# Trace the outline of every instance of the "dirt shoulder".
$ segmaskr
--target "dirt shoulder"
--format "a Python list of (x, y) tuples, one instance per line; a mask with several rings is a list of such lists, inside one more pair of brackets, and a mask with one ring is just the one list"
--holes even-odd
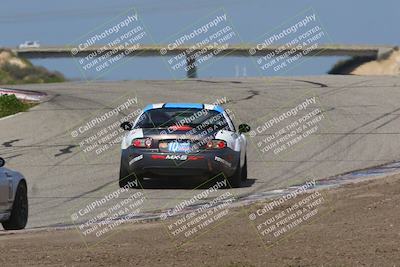
[(295, 229), (278, 241), (268, 243), (263, 239), (249, 220), (248, 210), (236, 209), (232, 212), (230, 219), (181, 247), (175, 246), (162, 223), (158, 222), (135, 225), (123, 225), (118, 232), (95, 246), (87, 247), (76, 230), (48, 231), (34, 232), (22, 234), (0, 234), (0, 266), (41, 266), (45, 265), (72, 266), (198, 266), (347, 266), (398, 266), (400, 262), (400, 223), (400, 175), (399, 175), (356, 184), (353, 184), (321, 193), (327, 201), (321, 204), (320, 211), (329, 211), (319, 214), (295, 227)]

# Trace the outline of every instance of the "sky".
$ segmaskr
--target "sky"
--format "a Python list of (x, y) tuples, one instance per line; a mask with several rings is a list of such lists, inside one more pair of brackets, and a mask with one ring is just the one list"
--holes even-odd
[[(75, 43), (92, 32), (101, 31), (101, 25), (113, 25), (109, 21), (119, 19), (125, 11), (135, 8), (141, 24), (146, 30), (146, 37), (142, 42), (155, 44), (170, 42), (182, 32), (189, 32), (211, 19), (214, 14), (226, 14), (235, 34), (229, 43), (256, 43), (263, 39), (268, 33), (277, 32), (296, 22), (304, 10), (310, 10), (318, 16), (318, 25), (322, 27), (325, 35), (319, 43), (395, 45), (399, 44), (400, 28), (398, 24), (400, 1), (390, 0), (385, 1), (337, 0), (333, 1), (317, 0), (281, 0), (277, 1), (259, 0), (205, 0), (201, 1), (185, 0), (171, 0), (167, 1), (153, 0), (136, 1), (116, 0), (79, 1), (75, 0), (63, 1), (45, 0), (37, 1), (21, 0), (3, 1), (0, 16), (0, 46), (15, 47), (26, 40), (38, 40), (42, 46), (62, 46)], [(175, 71), (166, 63), (169, 57), (139, 57), (124, 60), (116, 67), (100, 75), (84, 71), (74, 59), (43, 59), (33, 60), (34, 64), (42, 65), (52, 70), (59, 70), (71, 79), (104, 79), (108, 80), (135, 79), (170, 79), (186, 77), (183, 69)], [(216, 57), (197, 69), (199, 77), (221, 77), (275, 75), (314, 75), (326, 73), (335, 62), (344, 58), (334, 57), (315, 57), (300, 61), (284, 71), (262, 72), (253, 57)]]

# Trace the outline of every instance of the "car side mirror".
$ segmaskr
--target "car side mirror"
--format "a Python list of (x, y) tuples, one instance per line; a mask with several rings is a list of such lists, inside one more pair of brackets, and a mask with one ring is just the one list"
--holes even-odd
[(132, 124), (129, 122), (124, 122), (123, 123), (122, 122), (120, 126), (123, 130), (127, 131), (130, 131), (132, 128)]
[(4, 159), (0, 157), (0, 167), (3, 167), (5, 164), (5, 160)]
[(246, 133), (250, 131), (251, 129), (251, 127), (249, 125), (245, 124), (240, 124), (239, 127), (239, 133)]

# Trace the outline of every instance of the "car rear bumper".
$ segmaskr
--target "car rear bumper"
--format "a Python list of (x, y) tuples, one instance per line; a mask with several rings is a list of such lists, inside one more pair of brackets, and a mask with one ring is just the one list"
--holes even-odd
[(234, 151), (229, 148), (218, 150), (200, 151), (202, 152), (188, 154), (184, 153), (173, 153), (153, 151), (144, 149), (136, 149), (130, 146), (129, 148), (122, 150), (122, 157), (121, 155), (122, 166), (130, 173), (134, 173), (140, 177), (176, 176), (212, 177), (222, 173), (227, 176), (231, 176), (235, 171), (240, 156), (239, 152)]

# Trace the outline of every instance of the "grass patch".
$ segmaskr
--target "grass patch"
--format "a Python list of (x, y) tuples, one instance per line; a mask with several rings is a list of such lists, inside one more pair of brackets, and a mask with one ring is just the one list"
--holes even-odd
[(27, 103), (23, 102), (18, 99), (17, 99), (15, 95), (11, 94), (12, 95), (0, 95), (0, 118), (28, 110), (31, 107), (35, 105), (36, 104), (31, 103)]

